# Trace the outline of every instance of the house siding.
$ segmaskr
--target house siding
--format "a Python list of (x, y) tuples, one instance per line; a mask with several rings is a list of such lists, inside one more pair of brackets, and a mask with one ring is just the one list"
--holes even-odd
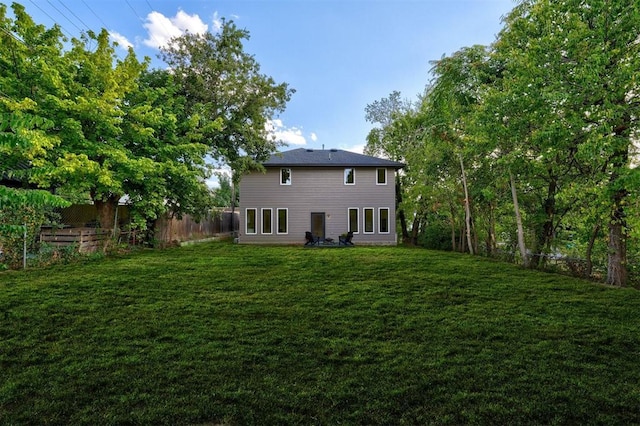
[[(325, 237), (337, 240), (339, 235), (348, 231), (348, 208), (357, 208), (359, 213), (359, 229), (354, 235), (354, 242), (360, 244), (396, 244), (395, 187), (394, 182), (395, 170), (387, 167), (387, 185), (376, 184), (377, 167), (355, 167), (355, 185), (344, 185), (344, 167), (285, 167), (291, 169), (291, 185), (280, 185), (280, 167), (268, 167), (266, 173), (257, 172), (244, 175), (240, 183), (240, 232), (238, 239), (240, 243), (297, 244), (304, 242), (305, 231), (311, 230), (311, 213), (325, 213)], [(273, 230), (277, 230), (277, 209), (288, 209), (288, 234), (262, 234), (261, 209), (273, 209)], [(258, 215), (257, 234), (245, 234), (246, 209), (256, 209)], [(364, 233), (364, 208), (374, 208), (374, 233)], [(389, 208), (389, 233), (380, 233), (378, 225), (380, 208)]]

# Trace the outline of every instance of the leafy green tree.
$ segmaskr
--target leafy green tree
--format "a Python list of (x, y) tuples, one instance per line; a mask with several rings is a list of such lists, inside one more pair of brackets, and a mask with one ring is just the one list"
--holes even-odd
[(278, 142), (268, 135), (266, 125), (275, 114), (283, 110), (293, 92), (286, 83), (277, 84), (272, 78), (261, 73), (259, 65), (255, 58), (244, 51), (243, 40), (249, 37), (248, 31), (238, 29), (233, 22), (224, 20), (219, 32), (215, 34), (208, 32), (202, 35), (187, 33), (172, 40), (170, 44), (162, 48), (161, 57), (169, 65), (180, 88), (179, 95), (184, 97), (186, 111), (194, 124), (193, 133), (195, 140), (207, 146), (212, 157), (230, 166), (233, 172), (233, 183), (237, 184), (242, 173), (259, 166), (278, 147)]
[[(137, 88), (137, 78), (146, 67), (146, 62), (140, 63), (131, 49), (125, 59), (116, 61), (114, 47), (109, 41), (109, 35), (105, 29), (98, 34), (89, 31), (80, 38), (72, 40), (72, 48), (64, 54), (63, 81), (65, 92), (58, 97), (50, 97), (45, 105), (56, 123), (57, 134), (61, 141), (61, 145), (51, 152), (49, 167), (53, 178), (45, 183), (70, 190), (88, 192), (98, 212), (100, 226), (104, 229), (113, 229), (118, 201), (127, 193), (126, 182), (131, 180), (138, 181), (153, 171), (153, 163), (147, 158), (136, 156), (127, 145), (130, 141), (123, 139), (122, 123), (127, 117), (126, 97)], [(140, 126), (139, 131), (146, 132), (146, 128)]]
[[(402, 99), (400, 91), (393, 91), (387, 98), (383, 98), (367, 105), (365, 109), (365, 120), (377, 126), (369, 131), (364, 153), (368, 155), (385, 157), (394, 161), (404, 162), (409, 140), (416, 135), (416, 131), (412, 128), (411, 119), (412, 107), (410, 102)], [(402, 195), (405, 190), (404, 179), (408, 169), (404, 169), (403, 174), (396, 174), (396, 206), (402, 240), (406, 242), (411, 241), (415, 242), (415, 238), (410, 238)], [(414, 233), (418, 231), (418, 222), (414, 222), (413, 228)]]
[[(0, 244), (4, 261), (15, 268), (24, 257), (23, 246), (33, 252), (39, 230), (46, 217), (47, 208), (68, 206), (69, 202), (44, 190), (28, 188), (33, 163), (37, 161), (43, 146), (42, 142), (47, 140), (41, 130), (51, 124), (39, 117), (19, 111), (11, 113), (4, 113), (0, 115)], [(10, 181), (16, 183), (15, 187), (7, 186)]]
[(129, 178), (124, 185), (134, 215), (141, 227), (153, 226), (155, 220), (164, 214), (180, 217), (186, 213), (198, 218), (210, 208), (212, 202), (205, 180), (211, 172), (205, 161), (207, 146), (199, 142), (193, 136), (195, 125), (189, 118), (184, 97), (177, 95), (180, 90), (171, 72), (164, 70), (142, 71), (137, 81), (138, 88), (127, 96), (124, 108), (126, 114), (122, 123), (124, 145), (135, 158), (146, 159), (149, 165), (141, 179)]
[[(638, 96), (637, 71), (640, 66), (640, 44), (637, 39), (640, 32), (640, 10), (623, 2), (538, 0), (521, 2), (507, 18), (505, 31), (501, 33), (498, 45), (510, 57), (509, 84), (517, 85), (517, 91), (505, 85), (511, 96), (528, 93), (527, 101), (521, 99), (519, 111), (523, 121), (520, 141), (528, 143), (525, 147), (536, 145), (540, 154), (565, 155), (557, 164), (574, 164), (580, 166), (581, 176), (589, 177), (591, 185), (603, 185), (603, 194), (609, 207), (608, 230), (608, 284), (626, 285), (628, 277), (626, 248), (629, 229), (626, 218), (627, 202), (630, 189), (638, 186), (638, 171), (630, 166), (630, 153), (633, 135), (637, 130), (640, 104)], [(584, 169), (584, 164), (592, 164), (590, 168)]]
[(228, 175), (224, 173), (216, 172), (215, 174), (218, 179), (219, 187), (213, 190), (213, 196), (214, 198), (213, 205), (217, 207), (231, 207), (233, 203), (237, 204), (239, 200), (239, 194), (234, 190), (233, 185), (231, 179)]

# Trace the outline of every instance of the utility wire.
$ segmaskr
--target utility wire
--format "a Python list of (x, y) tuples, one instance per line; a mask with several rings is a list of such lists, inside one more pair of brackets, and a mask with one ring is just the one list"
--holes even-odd
[(50, 0), (47, 0), (47, 3), (54, 9), (69, 22), (79, 31), (81, 32), (84, 31), (73, 22), (63, 13), (53, 4), (52, 4)]
[[(153, 33), (149, 31), (149, 33), (150, 37), (154, 39), (154, 40), (157, 44), (157, 48), (160, 48), (163, 44), (157, 39)], [(125, 0), (136, 16), (142, 21), (144, 21), (138, 14), (132, 6), (129, 1), (130, 0)], [(148, 0), (144, 0), (152, 13), (154, 10), (150, 4)], [(164, 26), (164, 22), (161, 22), (161, 24), (167, 33), (168, 34), (170, 34), (170, 31)]]
[(18, 42), (25, 46), (25, 47), (29, 48), (29, 46), (20, 38), (15, 34), (9, 31), (3, 27), (0, 27), (0, 31), (1, 30)]
[(87, 30), (91, 30), (91, 28), (80, 18), (68, 7), (60, 0), (57, 1), (76, 18)]
[(82, 2), (102, 24), (103, 28), (108, 29), (108, 27), (104, 21), (101, 18), (85, 1), (86, 0), (82, 0)]
[[(51, 19), (54, 23), (55, 24), (57, 23), (56, 19), (55, 19), (39, 6), (32, 0), (28, 0), (44, 14)], [(73, 38), (73, 37), (70, 32), (65, 29), (62, 25), (58, 24), (63, 31), (71, 38)]]

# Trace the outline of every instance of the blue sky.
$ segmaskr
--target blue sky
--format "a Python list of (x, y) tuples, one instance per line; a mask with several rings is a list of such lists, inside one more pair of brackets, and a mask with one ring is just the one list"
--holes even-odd
[(257, 59), (263, 73), (273, 77), (278, 83), (285, 82), (296, 91), (286, 109), (272, 124), (273, 131), (292, 148), (337, 148), (361, 152), (372, 125), (364, 120), (366, 105), (387, 96), (394, 90), (399, 90), (404, 98), (415, 100), (430, 80), (430, 62), (467, 46), (492, 43), (502, 27), (501, 18), (516, 5), (512, 0), (184, 0), (20, 0), (35, 21), (48, 27), (57, 22), (67, 36), (77, 36), (81, 30), (106, 28), (121, 45), (131, 44), (138, 55), (152, 57), (152, 67), (159, 68), (165, 66), (157, 57), (157, 45), (187, 29), (191, 32), (216, 31), (221, 18), (234, 21), (238, 27), (248, 30), (251, 38), (245, 44), (245, 50)]

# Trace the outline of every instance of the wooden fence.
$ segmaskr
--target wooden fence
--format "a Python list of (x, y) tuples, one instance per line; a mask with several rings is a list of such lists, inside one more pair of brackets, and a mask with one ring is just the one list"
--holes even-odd
[[(58, 228), (41, 228), (40, 242), (54, 245), (58, 247), (77, 245), (80, 252), (88, 252), (95, 251), (101, 244), (106, 235), (112, 235), (112, 230), (103, 231), (98, 228), (97, 211), (93, 205), (75, 205), (58, 211), (60, 216)], [(166, 217), (158, 219), (155, 224), (155, 232), (152, 238), (161, 245), (171, 244), (194, 240), (198, 240), (222, 236), (231, 236), (239, 230), (239, 213), (220, 209), (212, 211), (198, 221), (186, 214), (182, 219)], [(130, 217), (128, 207), (120, 205), (117, 213), (118, 227), (121, 231), (120, 239), (135, 244), (140, 241), (139, 234), (134, 231), (124, 231), (129, 228)]]
[(155, 239), (162, 243), (177, 243), (187, 241), (198, 240), (222, 236), (232, 236), (239, 228), (239, 216), (237, 212), (225, 211), (215, 211), (208, 214), (198, 222), (187, 215), (181, 219), (165, 217), (158, 219), (155, 224), (156, 232)]
[(64, 228), (60, 229), (46, 228), (42, 228), (40, 234), (40, 242), (59, 247), (66, 247), (76, 245), (81, 253), (86, 253), (95, 252), (102, 244), (106, 233), (99, 229), (83, 227), (81, 228)]

